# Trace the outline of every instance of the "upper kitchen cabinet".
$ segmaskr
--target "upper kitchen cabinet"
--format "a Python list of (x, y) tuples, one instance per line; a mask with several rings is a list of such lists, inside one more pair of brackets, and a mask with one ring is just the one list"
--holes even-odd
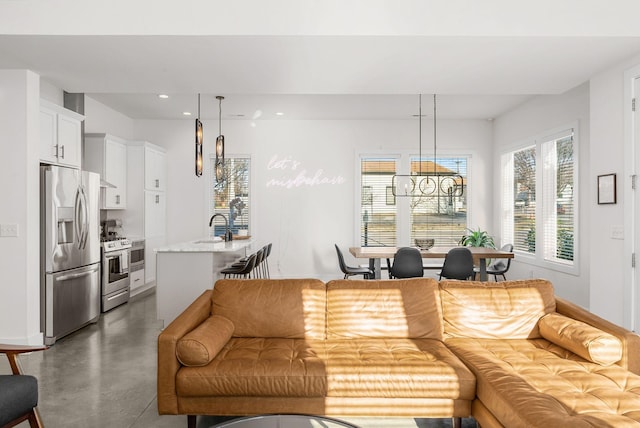
[(82, 123), (84, 116), (42, 99), (40, 102), (40, 160), (44, 163), (54, 164), (76, 168), (81, 168), (82, 148)]
[(144, 174), (145, 184), (144, 186), (146, 190), (162, 191), (166, 191), (166, 155), (164, 151), (148, 144), (144, 146), (144, 167), (145, 169)]
[(85, 169), (91, 171), (99, 173), (103, 181), (101, 193), (101, 209), (127, 209), (127, 150), (126, 141), (120, 138), (107, 134), (85, 134)]

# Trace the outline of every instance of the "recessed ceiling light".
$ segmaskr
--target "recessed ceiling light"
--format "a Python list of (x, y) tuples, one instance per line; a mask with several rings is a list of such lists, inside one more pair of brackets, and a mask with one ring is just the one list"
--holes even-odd
[(185, 112), (187, 111), (183, 112), (183, 115), (186, 116), (190, 116), (191, 114), (191, 112)]
[(162, 99), (168, 99), (169, 97), (169, 95), (165, 94), (159, 94), (158, 97)]
[(275, 114), (278, 116), (282, 116), (285, 114), (282, 112), (276, 112)]

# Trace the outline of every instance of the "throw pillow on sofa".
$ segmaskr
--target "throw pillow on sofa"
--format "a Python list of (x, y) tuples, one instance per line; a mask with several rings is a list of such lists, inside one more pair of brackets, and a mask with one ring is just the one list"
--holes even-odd
[(212, 315), (201, 324), (178, 341), (176, 348), (176, 358), (185, 366), (189, 366), (193, 367), (204, 366), (211, 362), (233, 335), (234, 329), (233, 323), (225, 317)]
[(619, 361), (622, 357), (622, 345), (619, 339), (614, 336), (587, 324), (557, 313), (551, 313), (546, 315), (539, 320), (539, 327), (542, 337), (551, 342), (589, 361), (605, 366), (611, 365)]

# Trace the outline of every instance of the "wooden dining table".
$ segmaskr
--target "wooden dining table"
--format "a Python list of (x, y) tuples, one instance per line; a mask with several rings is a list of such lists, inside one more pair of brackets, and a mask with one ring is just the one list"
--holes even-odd
[[(381, 278), (381, 260), (393, 258), (399, 247), (383, 246), (369, 246), (365, 247), (350, 247), (349, 251), (355, 258), (364, 258), (369, 259), (369, 265), (374, 272), (376, 280)], [(487, 281), (487, 259), (497, 259), (514, 258), (514, 253), (510, 252), (501, 251), (497, 249), (481, 247), (464, 247), (470, 250), (479, 267), (480, 281)], [(420, 249), (420, 253), (423, 259), (444, 259), (449, 251), (454, 247), (435, 246), (427, 250)]]

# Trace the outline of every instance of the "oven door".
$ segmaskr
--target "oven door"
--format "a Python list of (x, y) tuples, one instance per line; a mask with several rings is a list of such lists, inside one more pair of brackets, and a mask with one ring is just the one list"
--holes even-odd
[(144, 267), (144, 255), (145, 251), (144, 247), (141, 248), (137, 246), (135, 247), (131, 246), (133, 247), (130, 250), (130, 270), (133, 270), (134, 265), (135, 266), (140, 266)]
[(128, 257), (129, 259), (128, 249), (115, 251), (105, 252), (103, 255), (103, 287), (102, 294), (105, 295), (115, 291), (129, 286), (129, 268)]

